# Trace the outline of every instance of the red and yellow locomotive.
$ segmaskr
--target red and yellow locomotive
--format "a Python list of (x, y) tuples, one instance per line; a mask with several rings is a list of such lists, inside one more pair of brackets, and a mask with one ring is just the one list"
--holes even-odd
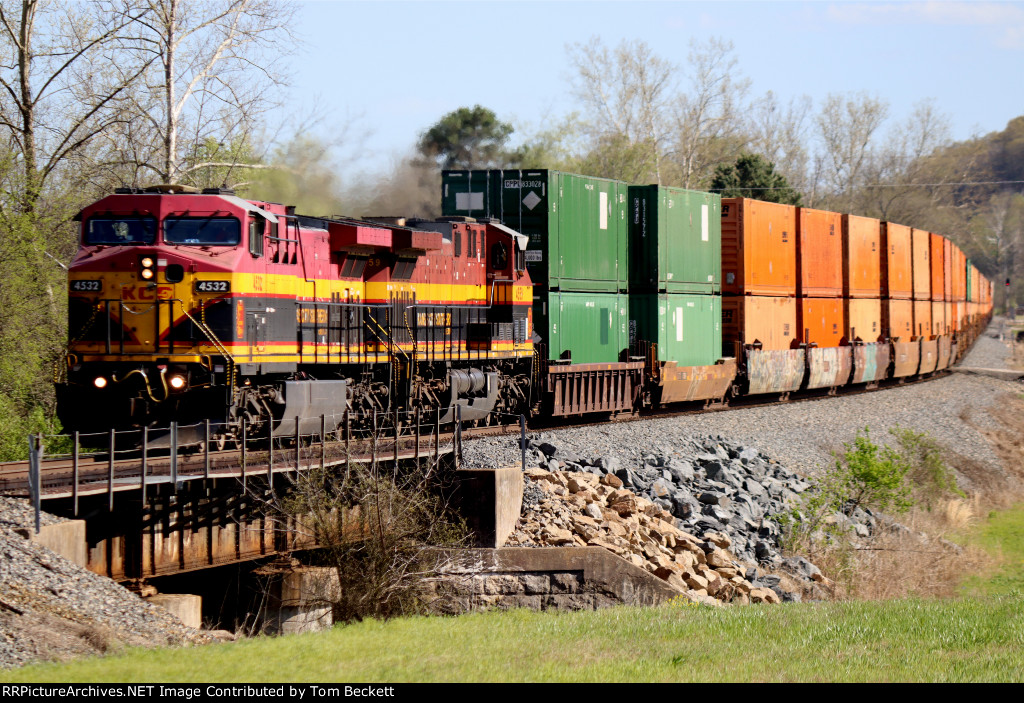
[(443, 423), (453, 420), (457, 405), (464, 420), (484, 420), (493, 412), (520, 412), (529, 406), (533, 352), (532, 285), (525, 266), (526, 238), (494, 221), (469, 222), (462, 218), (422, 221), (387, 218), (372, 220), (301, 217), (279, 204), (241, 199), (225, 188), (186, 193), (179, 185), (141, 190), (120, 189), (81, 211), (81, 247), (69, 270), (69, 343), (66, 378), (58, 386), (59, 413), (66, 427), (83, 431), (223, 419), (226, 435), (238, 430), (243, 417), (255, 431), (272, 420), (274, 432), (291, 433), (299, 416), (301, 433), (319, 431), (321, 415), (338, 422), (346, 409), (357, 417), (373, 411), (441, 409)]

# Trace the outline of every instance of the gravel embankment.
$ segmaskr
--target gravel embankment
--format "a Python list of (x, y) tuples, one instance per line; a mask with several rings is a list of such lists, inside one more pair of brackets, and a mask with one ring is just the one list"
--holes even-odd
[[(148, 603), (115, 582), (81, 568), (46, 548), (27, 539), (18, 532), (18, 528), (32, 528), (34, 521), (33, 512), (27, 500), (0, 497), (0, 668), (11, 668), (36, 660), (61, 660), (76, 656), (102, 653), (123, 646), (160, 646), (207, 642), (208, 636), (185, 626), (167, 611)], [(44, 525), (61, 521), (44, 513), (41, 520)]]
[[(875, 442), (889, 439), (888, 429), (898, 426), (924, 432), (964, 457), (998, 470), (1000, 461), (977, 428), (987, 428), (995, 423), (986, 411), (1006, 392), (1020, 392), (1020, 383), (979, 376), (956, 373), (931, 381), (862, 394), (661, 419), (651, 419), (594, 426), (583, 426), (533, 435), (588, 458), (615, 457), (630, 466), (642, 466), (644, 453), (686, 458), (692, 450), (687, 440), (692, 437), (720, 437), (731, 443), (753, 447), (800, 475), (811, 476), (833, 462), (832, 451), (842, 450), (842, 443), (853, 441), (858, 430), (868, 427)], [(504, 466), (520, 464), (517, 436), (466, 441), (464, 455), (465, 465)], [(984, 334), (976, 343), (963, 365), (984, 368), (1006, 368), (1007, 344)], [(998, 323), (994, 323), (989, 332), (998, 333)]]

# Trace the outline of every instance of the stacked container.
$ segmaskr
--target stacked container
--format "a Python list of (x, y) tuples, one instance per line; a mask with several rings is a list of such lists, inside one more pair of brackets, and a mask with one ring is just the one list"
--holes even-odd
[(721, 199), (718, 195), (656, 185), (628, 187), (630, 317), (636, 340), (654, 343), (658, 362), (675, 362), (680, 366), (702, 366), (715, 364), (721, 355)]
[(929, 340), (932, 336), (932, 308), (931, 304), (932, 276), (930, 249), (930, 233), (917, 229), (911, 229), (912, 252), (913, 322), (914, 336)]
[(534, 288), (534, 328), (546, 344), (548, 359), (570, 359), (574, 363), (617, 362), (628, 353), (628, 265), (627, 186), (622, 182), (545, 170), (505, 170), (443, 171), (442, 176), (442, 211), (444, 215), (496, 219), (530, 238), (525, 260)]
[(723, 334), (724, 352), (744, 360), (750, 393), (785, 392), (798, 389), (803, 378), (805, 355), (800, 347), (797, 292), (797, 209), (792, 206), (740, 198), (722, 199), (722, 282)]
[(845, 334), (845, 319), (843, 293), (844, 276), (843, 255), (843, 215), (806, 208), (797, 208), (797, 256), (798, 340), (805, 345), (820, 347), (838, 347)]
[(917, 373), (920, 360), (920, 347), (914, 325), (915, 295), (913, 268), (915, 252), (911, 227), (882, 221), (880, 228), (881, 254), (879, 258), (880, 266), (880, 302), (883, 334), (890, 339), (892, 345), (893, 377), (909, 376)]
[(889, 345), (884, 342), (888, 336), (883, 324), (882, 277), (882, 260), (885, 256), (882, 241), (882, 224), (876, 219), (843, 214), (843, 266), (844, 338), (853, 348), (854, 383), (878, 381), (884, 379), (889, 365)]

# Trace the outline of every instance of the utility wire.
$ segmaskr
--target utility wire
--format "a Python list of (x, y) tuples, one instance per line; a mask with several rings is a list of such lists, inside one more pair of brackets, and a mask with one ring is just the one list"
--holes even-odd
[[(856, 187), (869, 188), (915, 187), (965, 186), (998, 185), (1005, 185), (1024, 184), (1024, 180), (1011, 180), (1008, 181), (953, 182), (933, 183), (875, 184), (868, 184)], [(796, 190), (793, 186), (771, 187), (762, 187), (730, 186), (726, 188), (710, 188), (709, 192), (721, 191), (731, 189), (753, 191), (786, 190)]]

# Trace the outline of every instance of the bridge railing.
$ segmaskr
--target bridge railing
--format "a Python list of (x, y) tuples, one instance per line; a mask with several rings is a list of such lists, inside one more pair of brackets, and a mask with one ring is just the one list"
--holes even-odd
[[(252, 433), (244, 418), (237, 433), (228, 434), (229, 423), (211, 421), (127, 430), (111, 430), (99, 433), (33, 434), (28, 437), (29, 453), (27, 473), (15, 471), (0, 476), (0, 492), (9, 494), (27, 491), (33, 506), (36, 532), (40, 530), (42, 499), (70, 498), (74, 517), (78, 515), (81, 496), (106, 492), (108, 511), (114, 510), (114, 494), (126, 490), (139, 490), (143, 501), (152, 486), (171, 484), (178, 491), (186, 481), (235, 477), (245, 486), (247, 480), (260, 475), (272, 482), (274, 474), (340, 465), (355, 461), (381, 462), (408, 459), (436, 461), (441, 454), (452, 454), (457, 469), (463, 464), (463, 423), (458, 405), (451, 431), (442, 433), (441, 412), (404, 411), (357, 413), (348, 411), (314, 417), (284, 418), (295, 431), (275, 434), (272, 421), (261, 434)], [(522, 468), (525, 472), (527, 443), (525, 415), (493, 413), (491, 418), (504, 429), (518, 425)]]

